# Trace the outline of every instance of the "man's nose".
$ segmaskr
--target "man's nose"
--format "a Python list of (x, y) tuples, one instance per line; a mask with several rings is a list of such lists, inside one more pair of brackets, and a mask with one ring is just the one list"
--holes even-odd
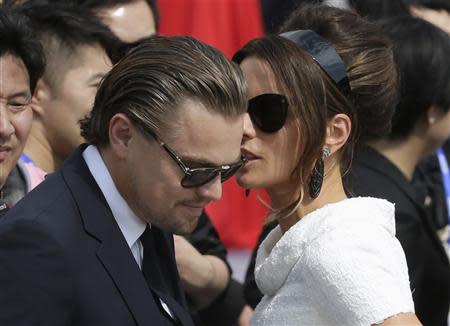
[(5, 139), (5, 138), (9, 138), (14, 132), (14, 127), (11, 122), (9, 113), (7, 108), (5, 104), (1, 103), (0, 104), (0, 138)]
[(199, 195), (200, 196), (208, 201), (216, 201), (220, 199), (222, 195), (222, 186), (220, 174), (212, 180), (206, 184), (198, 187), (197, 191)]

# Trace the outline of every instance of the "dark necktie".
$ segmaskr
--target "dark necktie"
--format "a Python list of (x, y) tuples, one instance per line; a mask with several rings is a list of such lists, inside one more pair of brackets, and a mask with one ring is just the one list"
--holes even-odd
[[(159, 307), (161, 312), (164, 317), (166, 325), (181, 325), (178, 321), (173, 319), (164, 308), (161, 303), (160, 299), (162, 299), (165, 304), (168, 305), (168, 296), (170, 296), (167, 285), (161, 271), (160, 267), (157, 265), (161, 263), (161, 260), (158, 256), (156, 250), (156, 243), (154, 233), (148, 225), (146, 229), (140, 238), (144, 251), (142, 266), (143, 274), (152, 293), (156, 303)], [(175, 313), (171, 310), (172, 314)]]

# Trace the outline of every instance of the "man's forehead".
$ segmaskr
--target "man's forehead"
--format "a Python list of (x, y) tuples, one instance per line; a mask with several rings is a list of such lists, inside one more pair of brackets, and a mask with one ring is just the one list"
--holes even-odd
[(200, 101), (189, 99), (178, 105), (174, 120), (170, 125), (170, 130), (161, 133), (161, 137), (166, 137), (165, 140), (177, 151), (179, 155), (197, 162), (204, 162), (213, 165), (224, 164), (237, 161), (240, 156), (240, 143), (242, 138), (243, 128), (243, 116), (231, 118), (227, 117), (220, 113), (208, 109)]
[(31, 96), (29, 86), (29, 76), (28, 71), (26, 67), (21, 58), (10, 54), (0, 56), (0, 97), (11, 96), (11, 95), (18, 96), (23, 96), (27, 97)]
[(65, 65), (62, 57), (60, 63), (66, 70), (61, 69), (59, 70), (64, 76), (64, 80), (67, 75), (80, 74), (85, 78), (82, 79), (90, 80), (94, 76), (99, 74), (102, 78), (112, 67), (112, 63), (105, 50), (98, 44), (94, 44), (90, 45), (82, 45), (75, 49), (67, 59)]

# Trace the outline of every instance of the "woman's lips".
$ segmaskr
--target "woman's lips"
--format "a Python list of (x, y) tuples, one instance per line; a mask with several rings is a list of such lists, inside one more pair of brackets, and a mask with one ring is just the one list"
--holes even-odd
[(260, 158), (247, 149), (243, 148), (241, 148), (241, 153), (243, 157), (248, 161), (246, 162), (256, 160)]

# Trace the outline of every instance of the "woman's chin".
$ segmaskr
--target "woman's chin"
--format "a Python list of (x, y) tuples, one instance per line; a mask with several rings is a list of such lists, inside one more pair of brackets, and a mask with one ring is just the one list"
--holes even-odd
[(260, 182), (263, 180), (260, 178), (253, 177), (253, 176), (247, 173), (243, 173), (245, 174), (236, 175), (236, 180), (239, 186), (245, 189), (255, 189), (264, 188), (264, 184)]

